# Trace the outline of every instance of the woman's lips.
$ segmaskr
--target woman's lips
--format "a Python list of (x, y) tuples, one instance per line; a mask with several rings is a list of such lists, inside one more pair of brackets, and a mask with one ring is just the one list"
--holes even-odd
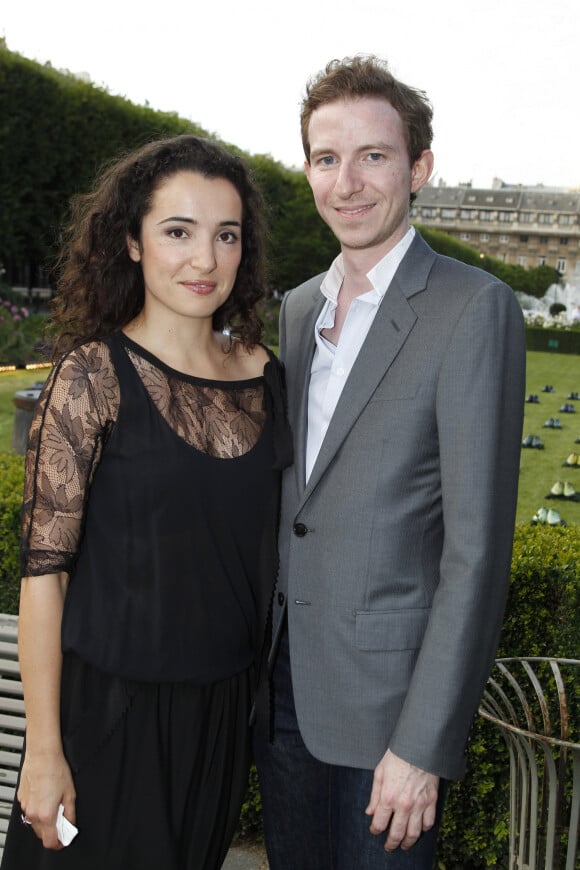
[(216, 282), (197, 281), (193, 281), (181, 282), (185, 287), (198, 295), (209, 295), (216, 289)]

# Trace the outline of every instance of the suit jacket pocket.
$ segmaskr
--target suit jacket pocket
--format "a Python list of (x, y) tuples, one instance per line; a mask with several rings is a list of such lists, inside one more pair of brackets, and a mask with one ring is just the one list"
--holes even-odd
[(393, 383), (385, 381), (370, 400), (368, 404), (397, 401), (409, 401), (415, 399), (419, 393), (420, 385), (406, 382), (397, 382)]
[(394, 651), (418, 649), (421, 645), (426, 628), (430, 612), (429, 608), (412, 609), (391, 611), (359, 611), (355, 613), (355, 644), (358, 649), (365, 650), (377, 650)]

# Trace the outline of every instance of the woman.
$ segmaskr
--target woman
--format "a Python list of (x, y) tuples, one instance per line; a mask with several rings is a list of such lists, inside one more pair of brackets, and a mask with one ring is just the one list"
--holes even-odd
[[(26, 746), (2, 867), (128, 870), (220, 868), (233, 835), (245, 790), (249, 760), (248, 722), (252, 700), (263, 696), (268, 616), (276, 567), (275, 543), (279, 470), (291, 461), (279, 364), (259, 342), (261, 323), (255, 309), (265, 287), (260, 198), (242, 161), (211, 142), (187, 135), (150, 144), (108, 168), (92, 193), (76, 202), (64, 252), (54, 312), (56, 361), (35, 412), (27, 455), (23, 523), (19, 650), (27, 720)], [(65, 848), (57, 837), (58, 809), (79, 832)]]

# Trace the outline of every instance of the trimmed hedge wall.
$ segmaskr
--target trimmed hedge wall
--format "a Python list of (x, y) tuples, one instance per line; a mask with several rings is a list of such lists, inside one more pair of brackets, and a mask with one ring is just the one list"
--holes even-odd
[[(546, 656), (578, 658), (580, 645), (580, 527), (530, 526), (518, 526), (515, 532), (509, 597), (498, 656)], [(507, 867), (509, 765), (506, 747), (499, 731), (480, 717), (476, 722), (468, 753), (468, 771), (464, 780), (451, 786), (444, 816), (438, 852), (438, 870), (470, 870), (492, 866)], [(19, 585), (18, 541), (23, 478), (23, 458), (14, 454), (0, 454), (0, 612), (17, 613)], [(237, 836), (255, 839), (261, 837), (261, 804), (256, 774), (253, 770)]]
[[(580, 651), (580, 527), (521, 526), (515, 529), (510, 588), (500, 645), (497, 657), (542, 656), (578, 658)], [(467, 870), (492, 866), (507, 867), (509, 786), (509, 759), (505, 743), (498, 728), (478, 717), (468, 752), (468, 770), (464, 781), (451, 785), (444, 816), (438, 852), (439, 870)], [(572, 739), (580, 740), (578, 732), (579, 723), (571, 720), (571, 726), (576, 728), (576, 735)]]
[(571, 330), (528, 326), (525, 331), (526, 335), (526, 348), (530, 351), (545, 351), (569, 354), (580, 354), (580, 330), (575, 329)]
[(20, 579), (19, 543), (20, 529), (20, 514), (23, 490), (24, 472), (24, 458), (14, 452), (1, 452), (0, 457), (0, 613), (17, 614), (18, 610)]

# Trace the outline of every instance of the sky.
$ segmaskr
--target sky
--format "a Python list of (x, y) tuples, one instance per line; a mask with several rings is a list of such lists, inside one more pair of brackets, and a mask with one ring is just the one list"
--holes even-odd
[(580, 5), (577, 0), (416, 0), (402, 4), (381, 0), (286, 0), (185, 0), (181, 2), (110, 0), (25, 0), (5, 0), (0, 11), (0, 33), (10, 50), (56, 68), (87, 75), (93, 83), (136, 103), (191, 119), (212, 134), (253, 154), (267, 154), (289, 167), (302, 167), (303, 157), (299, 132), (299, 111), (307, 78), (321, 70), (330, 59), (359, 54), (374, 54), (388, 61), (394, 76), (426, 92), (434, 107), (434, 184), (472, 183), (474, 187), (490, 187), (495, 177), (509, 183), (580, 189)]

